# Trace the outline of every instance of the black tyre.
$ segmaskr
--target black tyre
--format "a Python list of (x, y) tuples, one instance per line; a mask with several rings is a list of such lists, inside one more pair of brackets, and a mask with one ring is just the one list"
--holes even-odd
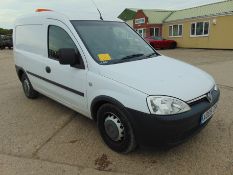
[(33, 89), (33, 88), (26, 74), (24, 72), (21, 78), (21, 81), (24, 92), (26, 97), (31, 98), (29, 99), (34, 99), (38, 97), (39, 93)]
[(100, 108), (97, 113), (97, 124), (101, 135), (105, 143), (113, 150), (120, 153), (128, 153), (132, 151), (136, 148), (136, 143), (135, 138), (131, 124), (125, 113), (123, 109), (120, 109), (115, 106), (111, 104), (105, 104), (100, 107)]

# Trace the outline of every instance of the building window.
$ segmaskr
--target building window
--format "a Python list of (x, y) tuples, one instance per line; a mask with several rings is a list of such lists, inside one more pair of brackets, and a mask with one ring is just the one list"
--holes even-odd
[(146, 29), (137, 29), (137, 31), (139, 34), (140, 35), (144, 38), (145, 36), (146, 38)]
[(173, 26), (169, 26), (169, 36), (172, 36), (173, 34)]
[(182, 36), (183, 32), (183, 25), (181, 24), (177, 24), (179, 25), (173, 25), (169, 26), (169, 36), (172, 37), (178, 37)]
[(158, 28), (150, 28), (150, 36), (160, 36), (159, 33), (160, 33), (160, 29)]
[(195, 33), (196, 29), (196, 23), (192, 23), (191, 26), (191, 35), (195, 35), (196, 31)]
[(145, 22), (145, 18), (138, 18), (140, 19), (135, 19), (135, 24), (144, 24)]
[(204, 25), (204, 35), (208, 35), (209, 33), (209, 22), (205, 22)]
[(209, 22), (194, 22), (196, 23), (192, 23), (191, 26), (191, 36), (208, 36), (209, 32)]

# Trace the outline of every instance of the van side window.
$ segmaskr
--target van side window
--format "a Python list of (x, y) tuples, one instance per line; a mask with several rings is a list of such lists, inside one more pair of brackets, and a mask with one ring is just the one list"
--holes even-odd
[(65, 30), (60, 27), (50, 25), (48, 31), (48, 57), (52, 59), (58, 60), (58, 53), (59, 49), (66, 48), (72, 48), (76, 50), (76, 53), (78, 53), (78, 50), (75, 44), (72, 39)]

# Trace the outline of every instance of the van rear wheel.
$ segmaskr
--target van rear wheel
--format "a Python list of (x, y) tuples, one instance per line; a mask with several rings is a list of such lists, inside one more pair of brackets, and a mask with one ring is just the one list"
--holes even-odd
[(38, 97), (39, 93), (33, 89), (33, 88), (26, 74), (24, 72), (21, 78), (22, 85), (24, 92), (25, 96), (31, 99), (34, 99)]
[(102, 138), (107, 145), (113, 150), (120, 153), (128, 153), (133, 151), (136, 147), (136, 143), (132, 127), (127, 117), (122, 110), (111, 104), (105, 104), (100, 107), (100, 108), (97, 113), (97, 124)]

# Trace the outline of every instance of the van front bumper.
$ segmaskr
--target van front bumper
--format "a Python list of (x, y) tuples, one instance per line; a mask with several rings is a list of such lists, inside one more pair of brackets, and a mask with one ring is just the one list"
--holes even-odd
[(201, 117), (204, 113), (218, 102), (220, 95), (220, 90), (214, 91), (213, 96), (213, 100), (211, 103), (207, 100), (202, 100), (192, 105), (191, 106), (191, 110), (187, 112), (179, 114), (166, 116), (160, 116), (152, 114), (148, 114), (144, 113), (131, 109), (127, 108), (130, 118), (131, 123), (132, 123), (135, 134), (136, 140), (140, 146), (146, 147), (150, 147), (162, 145), (176, 145), (183, 142), (188, 138), (192, 136), (206, 126), (210, 119), (203, 124), (201, 124)]

